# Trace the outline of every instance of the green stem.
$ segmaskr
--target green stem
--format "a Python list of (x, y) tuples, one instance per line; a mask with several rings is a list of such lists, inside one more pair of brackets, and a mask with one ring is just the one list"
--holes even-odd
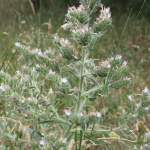
[[(89, 127), (86, 131), (87, 132), (91, 132), (93, 130), (93, 131), (98, 133), (99, 132), (109, 132), (116, 131), (124, 127), (128, 122), (125, 122), (125, 123), (121, 125), (116, 128), (112, 129), (92, 129), (94, 128), (90, 129)], [(75, 129), (72, 129), (71, 131), (72, 133), (75, 132)]]
[(77, 103), (76, 114), (79, 114), (80, 113), (80, 109), (82, 100), (82, 96), (83, 84), (83, 77), (84, 71), (85, 57), (85, 51), (86, 50), (82, 49), (82, 63), (80, 69), (80, 76), (79, 80), (80, 78), (79, 83), (79, 91), (80, 89), (79, 93), (79, 97)]

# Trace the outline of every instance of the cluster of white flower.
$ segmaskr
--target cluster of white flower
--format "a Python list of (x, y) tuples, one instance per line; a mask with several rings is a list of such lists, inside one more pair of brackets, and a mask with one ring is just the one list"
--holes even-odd
[(76, 26), (75, 29), (72, 30), (73, 33), (78, 33), (82, 34), (88, 31), (92, 31), (92, 28), (90, 27), (88, 28), (87, 26), (83, 28), (78, 28), (78, 26)]
[(0, 89), (0, 90), (5, 91), (10, 89), (10, 86), (8, 85), (1, 84)]
[(111, 68), (111, 66), (109, 60), (107, 60), (101, 63), (103, 67)]
[(68, 39), (61, 38), (60, 41), (61, 45), (64, 46), (70, 46), (71, 44)]
[(101, 113), (97, 111), (98, 112), (91, 112), (87, 115), (91, 116), (95, 116), (99, 118), (101, 117)]
[(31, 47), (29, 46), (25, 46), (18, 42), (16, 42), (15, 45), (17, 47), (21, 47), (23, 49), (27, 49), (25, 50), (29, 51)]
[(117, 55), (115, 59), (120, 60), (121, 60), (122, 56), (121, 55)]
[(29, 52), (32, 53), (38, 53), (38, 55), (42, 55), (41, 49), (35, 48), (37, 49), (33, 49), (33, 50)]
[(49, 70), (49, 74), (51, 74), (56, 75), (54, 74), (56, 73), (51, 70)]
[(68, 13), (72, 12), (76, 12), (77, 13), (82, 11), (85, 10), (85, 6), (84, 6), (81, 4), (78, 8), (74, 7), (76, 6), (70, 7), (69, 6)]
[(50, 48), (48, 51), (47, 49), (44, 53), (45, 56), (47, 53), (52, 53), (53, 54), (52, 50)]
[(110, 8), (106, 8), (102, 6), (104, 5), (101, 5), (101, 9), (102, 8), (100, 12), (101, 12), (100, 16), (98, 17), (101, 19), (111, 18)]
[(126, 77), (125, 76), (124, 81), (126, 80), (131, 81), (131, 78)]

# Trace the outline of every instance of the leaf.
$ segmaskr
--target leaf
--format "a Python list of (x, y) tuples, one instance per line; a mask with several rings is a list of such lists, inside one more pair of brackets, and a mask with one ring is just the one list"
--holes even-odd
[(40, 90), (40, 94), (42, 94), (43, 90), (43, 86), (41, 86)]
[[(39, 130), (39, 129), (35, 130), (34, 130), (30, 136), (30, 139), (33, 143), (34, 141), (34, 137), (33, 137), (35, 132)], [(32, 150), (36, 150), (36, 148), (34, 144), (30, 144), (30, 145), (32, 149)]]
[(0, 145), (0, 150), (7, 150), (4, 146)]
[(98, 86), (98, 83), (91, 77), (87, 75), (83, 75), (86, 77), (91, 80), (94, 84)]
[(63, 77), (64, 73), (68, 72), (77, 77), (79, 77), (78, 74), (77, 74), (72, 71), (68, 69), (64, 69), (67, 70), (63, 72), (62, 75)]
[(98, 91), (99, 90), (103, 88), (103, 86), (96, 86), (87, 91), (82, 94), (82, 96), (83, 96), (92, 92)]
[[(42, 139), (37, 133), (35, 133), (33, 134), (35, 138), (39, 141), (43, 140)], [(28, 127), (22, 126), (22, 127), (27, 129), (30, 133), (33, 133), (34, 130)]]
[(108, 149), (104, 143), (96, 139), (96, 138), (85, 133), (84, 134), (84, 138), (86, 138), (94, 142), (96, 143), (94, 144), (99, 144), (103, 146), (103, 148), (104, 146), (106, 150), (108, 150)]

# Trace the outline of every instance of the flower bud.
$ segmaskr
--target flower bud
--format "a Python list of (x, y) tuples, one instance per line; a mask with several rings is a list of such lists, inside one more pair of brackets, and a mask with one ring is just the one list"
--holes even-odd
[[(121, 76), (121, 75), (129, 68), (125, 65), (122, 65), (116, 72), (113, 76), (112, 80), (118, 80)], [(123, 63), (125, 64), (125, 62)]]
[(118, 55), (114, 58), (110, 58), (110, 63), (112, 67), (116, 67), (114, 66), (121, 64), (122, 60), (121, 58), (123, 57), (120, 55)]
[(77, 9), (75, 6), (71, 7), (70, 6), (68, 12), (66, 16), (67, 21), (71, 22), (72, 24), (76, 24), (77, 20), (78, 21), (83, 24), (84, 24), (84, 25), (88, 23), (88, 16), (84, 6), (82, 5), (80, 5)]
[(48, 69), (47, 69), (42, 66), (36, 65), (35, 69), (36, 71), (41, 73), (46, 76), (47, 72), (48, 74)]
[(110, 70), (111, 66), (109, 63), (109, 61), (105, 60), (107, 61), (102, 62), (99, 67), (95, 68), (98, 70), (96, 70), (96, 74), (100, 77), (106, 77), (108, 74)]
[(60, 80), (60, 79), (59, 75), (55, 74), (55, 72), (52, 72), (50, 69), (48, 74), (46, 74), (47, 79), (51, 80), (57, 84), (59, 84)]
[(76, 42), (82, 46), (87, 46), (91, 40), (92, 35), (92, 31), (90, 31), (86, 28), (82, 29), (81, 29), (74, 31), (73, 29), (74, 34), (73, 35)]

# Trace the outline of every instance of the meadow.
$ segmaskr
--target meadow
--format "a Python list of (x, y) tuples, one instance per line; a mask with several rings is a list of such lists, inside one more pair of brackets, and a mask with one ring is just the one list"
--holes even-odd
[[(102, 126), (107, 130), (110, 126), (117, 127), (117, 123), (113, 120), (117, 119), (123, 110), (123, 106), (129, 105), (128, 95), (140, 94), (146, 86), (150, 89), (150, 28), (150, 22), (143, 17), (137, 18), (133, 15), (125, 14), (113, 13), (112, 18), (112, 24), (106, 28), (106, 31), (104, 35), (100, 37), (97, 50), (90, 53), (89, 58), (93, 59), (98, 58), (103, 61), (111, 57), (117, 53), (121, 55), (123, 60), (126, 60), (128, 64), (128, 69), (125, 73), (125, 75), (132, 79), (132, 83), (119, 89), (113, 89), (110, 94), (108, 93), (103, 97), (98, 97), (92, 108), (87, 108), (87, 113), (91, 109), (98, 110), (100, 107), (100, 112), (103, 117), (101, 121)], [(56, 32), (61, 37), (70, 37), (71, 33), (68, 31), (64, 31), (61, 27), (64, 23), (65, 15), (69, 7), (64, 5), (63, 7), (57, 3), (51, 2), (50, 6), (45, 6), (39, 10), (39, 13), (35, 12), (29, 1), (23, 0), (21, 2), (18, 0), (10, 0), (7, 2), (4, 0), (0, 0), (0, 69), (8, 73), (13, 76), (17, 70), (21, 70), (24, 63), (21, 58), (20, 54), (15, 45), (17, 42), (30, 47), (34, 49), (38, 48), (43, 53), (51, 48), (59, 57), (60, 53), (56, 48), (53, 43), (54, 36)], [(122, 135), (119, 131), (115, 131), (103, 133), (92, 133), (96, 138), (104, 143), (111, 150), (118, 150), (133, 149), (134, 145), (138, 145), (140, 147), (143, 143), (144, 133), (150, 133), (150, 116), (148, 112), (146, 115), (141, 118), (137, 119), (130, 124), (130, 129), (133, 131), (128, 135)], [(13, 113), (16, 108), (11, 104), (11, 101), (3, 100), (0, 98), (1, 105), (0, 110), (1, 121), (7, 120), (10, 113)], [(13, 141), (9, 139), (3, 141), (0, 136), (0, 145), (6, 146), (8, 150), (20, 150), (22, 147), (22, 143), (16, 140)], [(56, 107), (59, 111), (60, 114), (64, 112), (62, 110), (72, 106), (69, 98), (58, 93), (61, 99), (57, 102)], [(33, 120), (27, 119), (23, 119), (21, 110), (17, 110), (15, 113), (16, 117), (10, 119), (21, 120), (22, 126), (27, 126), (33, 129)], [(95, 150), (104, 149), (102, 146), (93, 142), (84, 140), (81, 147), (88, 150)], [(50, 81), (46, 82), (41, 83), (47, 92), (50, 84), (55, 87)], [(28, 141), (30, 135), (24, 134), (21, 128), (19, 135)], [(32, 144), (27, 142), (23, 147), (24, 150), (30, 150)], [(13, 129), (14, 124), (9, 123), (9, 127), (7, 127), (8, 132)], [(36, 125), (36, 131), (41, 130), (42, 126)], [(82, 49), (74, 42), (75, 46), (79, 48), (77, 54)], [(66, 61), (61, 62), (60, 66), (66, 65)], [(94, 17), (93, 19), (97, 17), (97, 13), (94, 13)], [(70, 83), (74, 84), (73, 78)], [(50, 131), (45, 130), (45, 134)], [(44, 136), (37, 132), (41, 137)], [(0, 84), (4, 81), (0, 80)], [(43, 79), (42, 75), (40, 78)], [(27, 133), (31, 134), (32, 132)]]

